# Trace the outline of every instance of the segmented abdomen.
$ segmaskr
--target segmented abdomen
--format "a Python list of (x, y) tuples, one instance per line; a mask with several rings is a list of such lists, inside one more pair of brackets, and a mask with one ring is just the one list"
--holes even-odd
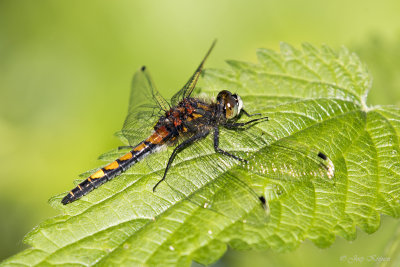
[(74, 201), (89, 193), (89, 192), (117, 176), (145, 157), (153, 152), (162, 145), (169, 139), (171, 135), (165, 127), (160, 127), (148, 138), (140, 143), (135, 147), (128, 153), (121, 157), (104, 167), (100, 169), (94, 173), (72, 190), (63, 198), (61, 202), (65, 205)]

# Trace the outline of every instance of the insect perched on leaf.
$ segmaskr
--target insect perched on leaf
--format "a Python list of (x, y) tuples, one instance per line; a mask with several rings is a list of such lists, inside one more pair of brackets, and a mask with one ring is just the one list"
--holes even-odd
[[(246, 160), (225, 150), (219, 146), (220, 127), (231, 129), (241, 129), (245, 126), (268, 120), (268, 117), (263, 117), (259, 114), (249, 114), (244, 108), (243, 101), (238, 95), (227, 90), (223, 90), (219, 92), (215, 101), (208, 101), (193, 97), (192, 93), (200, 76), (204, 63), (215, 45), (214, 41), (201, 63), (185, 85), (172, 97), (170, 102), (166, 101), (157, 90), (147, 70), (144, 66), (135, 74), (133, 79), (129, 111), (122, 130), (122, 134), (129, 142), (131, 149), (128, 153), (95, 172), (69, 192), (60, 202), (65, 205), (80, 198), (101, 185), (119, 175), (150, 154), (165, 146), (175, 146), (166, 165), (162, 178), (154, 184), (153, 192), (166, 177), (177, 154), (184, 149), (189, 147), (195, 142), (213, 133), (214, 151), (226, 157), (233, 159), (240, 164), (247, 165), (251, 164)], [(328, 157), (320, 152), (315, 154), (314, 166), (329, 176), (330, 169), (324, 163)], [(148, 136), (143, 138), (143, 130), (148, 128), (143, 125), (156, 122), (152, 132), (144, 133)], [(243, 122), (236, 121), (243, 115), (249, 117), (258, 116), (260, 117)], [(158, 121), (151, 121), (155, 114), (159, 114)], [(259, 199), (265, 204), (265, 199), (262, 195)], [(272, 165), (271, 169), (276, 168)]]

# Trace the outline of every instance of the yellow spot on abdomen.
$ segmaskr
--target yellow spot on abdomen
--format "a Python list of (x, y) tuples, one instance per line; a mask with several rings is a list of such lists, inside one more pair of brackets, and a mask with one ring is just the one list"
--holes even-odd
[(119, 158), (119, 160), (124, 161), (131, 159), (133, 155), (132, 154), (130, 151), (129, 153), (128, 153), (123, 156)]
[(99, 170), (90, 176), (90, 178), (95, 179), (97, 179), (103, 177), (105, 175), (103, 170), (101, 169)]
[(119, 165), (117, 161), (115, 161), (111, 163), (104, 168), (106, 170), (111, 170), (115, 169), (119, 167)]
[(200, 104), (198, 104), (198, 107), (205, 110), (209, 110), (211, 109), (207, 106)]
[(204, 116), (198, 113), (192, 113), (193, 118), (196, 119), (202, 117)]
[(146, 148), (146, 145), (143, 143), (139, 144), (136, 148), (135, 146), (134, 151), (140, 151)]

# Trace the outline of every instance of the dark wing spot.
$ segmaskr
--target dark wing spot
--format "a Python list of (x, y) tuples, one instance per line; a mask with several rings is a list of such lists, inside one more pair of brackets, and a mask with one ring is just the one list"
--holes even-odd
[(327, 156), (321, 152), (319, 152), (318, 154), (318, 158), (319, 157), (324, 160), (327, 160)]
[(146, 70), (146, 66), (142, 66), (141, 69), (141, 71), (145, 71)]

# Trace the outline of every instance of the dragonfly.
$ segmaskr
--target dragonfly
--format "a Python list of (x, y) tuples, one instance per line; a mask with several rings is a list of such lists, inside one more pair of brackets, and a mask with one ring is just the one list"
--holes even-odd
[[(77, 200), (108, 181), (120, 175), (136, 163), (167, 146), (175, 146), (166, 164), (162, 177), (153, 187), (154, 193), (158, 186), (165, 180), (174, 160), (179, 152), (190, 147), (194, 143), (213, 133), (213, 144), (215, 152), (225, 157), (230, 158), (249, 168), (249, 161), (223, 149), (220, 145), (220, 127), (232, 130), (241, 129), (261, 122), (268, 121), (269, 118), (258, 113), (250, 114), (244, 108), (244, 103), (238, 94), (225, 90), (219, 92), (214, 102), (194, 97), (192, 95), (203, 69), (206, 60), (215, 46), (216, 41), (214, 41), (194, 73), (180, 90), (172, 96), (171, 100), (167, 101), (156, 88), (145, 65), (133, 76), (129, 109), (121, 133), (128, 141), (130, 145), (130, 151), (112, 162), (96, 171), (70, 191), (60, 202), (65, 205)], [(318, 151), (311, 156), (308, 152), (302, 152), (294, 148), (295, 154), (309, 158), (320, 175), (331, 178), (333, 168), (328, 164), (329, 158), (323, 153)], [(151, 133), (146, 132), (147, 128), (143, 125), (148, 125), (155, 122)], [(244, 116), (249, 117), (247, 121), (239, 123), (238, 118)], [(265, 205), (265, 199), (262, 195), (257, 198)], [(266, 167), (264, 163), (259, 165), (264, 173)], [(276, 166), (271, 165), (269, 169), (276, 170)], [(295, 166), (295, 159), (292, 165)], [(282, 168), (280, 172), (285, 172)]]

